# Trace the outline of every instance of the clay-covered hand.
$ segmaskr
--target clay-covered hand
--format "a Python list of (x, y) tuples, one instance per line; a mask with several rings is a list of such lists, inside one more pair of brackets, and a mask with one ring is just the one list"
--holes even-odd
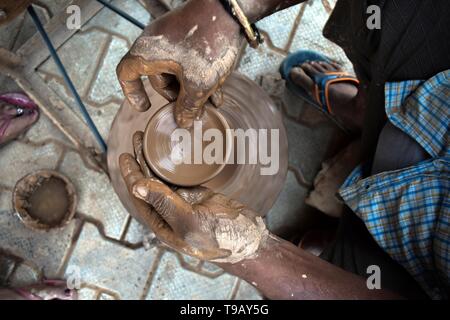
[(137, 213), (136, 219), (152, 230), (161, 241), (170, 247), (182, 253), (204, 260), (219, 262), (235, 263), (255, 255), (258, 249), (267, 236), (268, 232), (263, 221), (257, 214), (238, 202), (216, 193), (205, 187), (185, 188), (173, 189), (155, 177), (145, 163), (142, 148), (143, 132), (137, 132), (132, 139), (136, 155), (122, 154), (119, 159), (121, 172), (134, 203)]
[(222, 102), (220, 87), (231, 72), (238, 54), (238, 48), (243, 37), (238, 24), (224, 9), (219, 0), (191, 0), (154, 21), (146, 28), (140, 37), (136, 40), (131, 49), (123, 58), (117, 68), (117, 74), (124, 93), (131, 105), (139, 111), (146, 111), (151, 105), (145, 92), (141, 77), (148, 76), (151, 83), (155, 90), (171, 102), (176, 100), (175, 119), (180, 127), (187, 128), (192, 126), (193, 121), (201, 117), (204, 103), (210, 98), (214, 105), (219, 106)]

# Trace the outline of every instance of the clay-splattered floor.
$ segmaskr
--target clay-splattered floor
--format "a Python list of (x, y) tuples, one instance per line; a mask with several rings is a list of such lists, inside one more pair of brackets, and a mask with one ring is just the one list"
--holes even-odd
[[(70, 277), (79, 274), (82, 282), (81, 298), (88, 299), (259, 299), (260, 295), (252, 286), (224, 272), (213, 265), (171, 252), (157, 245), (150, 233), (142, 229), (126, 212), (113, 191), (106, 174), (95, 170), (84, 157), (46, 117), (42, 116), (37, 124), (23, 137), (0, 150), (0, 285), (21, 285), (34, 282), (41, 278)], [(343, 52), (321, 36), (321, 30), (336, 0), (311, 0), (306, 4), (296, 6), (265, 19), (258, 24), (266, 38), (265, 44), (256, 51), (247, 47), (238, 69), (264, 87), (273, 96), (283, 113), (289, 137), (289, 171), (284, 189), (266, 221), (273, 231), (291, 239), (299, 229), (306, 227), (314, 214), (302, 203), (323, 158), (331, 135), (337, 131), (335, 127), (315, 111), (292, 102), (292, 98), (283, 95), (284, 84), (277, 74), (278, 65), (288, 53), (300, 49), (311, 49), (323, 52), (350, 68)], [(59, 49), (59, 53), (103, 137), (107, 138), (109, 128), (123, 98), (115, 76), (115, 66), (141, 31), (107, 9), (103, 9)], [(55, 169), (68, 176), (77, 187), (80, 199), (75, 219), (65, 229), (41, 233), (27, 230), (14, 215), (11, 205), (11, 191), (18, 179), (30, 172), (44, 168)], [(9, 25), (0, 28), (0, 45), (12, 50), (18, 49), (35, 31), (27, 15), (18, 18)], [(48, 86), (76, 110), (74, 103), (52, 61), (48, 60), (36, 70)], [(112, 1), (144, 24), (153, 19), (138, 0)], [(36, 8), (43, 19), (47, 19), (65, 7), (70, 1), (65, 0), (53, 1), (40, 1), (43, 5)], [(0, 75), (0, 90), (4, 92), (17, 89), (13, 82)], [(169, 1), (173, 6), (182, 1)]]

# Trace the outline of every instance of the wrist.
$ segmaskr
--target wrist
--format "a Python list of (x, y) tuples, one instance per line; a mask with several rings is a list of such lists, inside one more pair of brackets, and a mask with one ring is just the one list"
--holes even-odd
[[(270, 233), (265, 242), (263, 242), (253, 258), (243, 260), (234, 264), (219, 264), (217, 265), (226, 271), (226, 272), (236, 276), (251, 284), (266, 297), (270, 299), (292, 299), (292, 290), (295, 286), (295, 282), (299, 280), (295, 274), (298, 273), (295, 268), (303, 269), (303, 258), (298, 256), (299, 249), (293, 244), (278, 237)], [(285, 290), (292, 285), (291, 289)], [(301, 270), (301, 274), (305, 273)]]
[(272, 255), (277, 252), (280, 246), (288, 245), (292, 245), (292, 244), (274, 235), (269, 232), (261, 242), (257, 250), (254, 254), (252, 258), (245, 259), (237, 263), (217, 263), (218, 267), (219, 266), (227, 272), (241, 277), (246, 278), (247, 271), (251, 271), (252, 268), (248, 269), (247, 270), (247, 266), (252, 265), (258, 265), (262, 263), (267, 257)]
[[(279, 0), (237, 0), (237, 2), (246, 16), (250, 23), (254, 23), (276, 11), (277, 4), (282, 2)], [(216, 0), (223, 8), (222, 0)]]
[(297, 4), (307, 1), (308, 0), (237, 0), (242, 9), (251, 23), (254, 23), (278, 11), (282, 10), (291, 6)]
[(240, 24), (241, 28), (247, 39), (251, 47), (256, 48), (263, 42), (263, 40), (258, 30), (254, 24), (248, 18), (246, 14), (242, 9), (240, 5), (237, 0), (221, 0), (222, 5), (231, 16)]
[(275, 12), (275, 8), (273, 6), (274, 1), (262, 0), (263, 1), (253, 0), (238, 0), (238, 3), (250, 22), (250, 23), (254, 23), (260, 20), (274, 12)]

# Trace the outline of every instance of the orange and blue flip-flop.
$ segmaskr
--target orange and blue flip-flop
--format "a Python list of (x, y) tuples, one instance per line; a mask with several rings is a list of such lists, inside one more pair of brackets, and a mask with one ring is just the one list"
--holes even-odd
[(330, 85), (341, 82), (349, 82), (353, 83), (357, 86), (359, 85), (359, 81), (354, 77), (344, 72), (327, 72), (325, 73), (319, 74), (314, 77), (314, 81), (315, 83), (312, 95), (313, 95), (316, 103), (321, 107), (323, 111), (333, 115), (333, 111), (329, 99), (329, 89)]
[(281, 74), (282, 78), (286, 80), (286, 87), (295, 95), (305, 101), (309, 104), (316, 107), (327, 114), (333, 115), (333, 111), (329, 99), (329, 88), (331, 84), (342, 82), (350, 82), (358, 86), (360, 82), (353, 76), (344, 72), (327, 72), (316, 75), (313, 80), (315, 84), (313, 92), (311, 94), (293, 82), (290, 75), (292, 68), (297, 67), (306, 62), (313, 61), (333, 62), (331, 59), (313, 51), (302, 50), (287, 56), (285, 60), (282, 63), (279, 70)]

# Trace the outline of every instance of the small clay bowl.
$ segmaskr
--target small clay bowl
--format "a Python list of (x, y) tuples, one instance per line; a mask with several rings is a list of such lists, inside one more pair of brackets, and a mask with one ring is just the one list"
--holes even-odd
[(17, 182), (13, 192), (13, 205), (17, 214), (23, 223), (28, 227), (32, 229), (43, 230), (48, 230), (54, 228), (60, 228), (68, 224), (75, 214), (77, 202), (77, 197), (75, 187), (66, 177), (55, 171), (49, 170), (41, 170), (30, 174), (22, 178)]
[[(202, 127), (200, 141), (195, 134), (195, 125), (190, 129), (179, 129), (174, 118), (174, 113), (175, 103), (170, 103), (161, 108), (149, 121), (144, 134), (143, 148), (146, 160), (153, 172), (160, 178), (174, 185), (187, 187), (200, 185), (216, 177), (222, 170), (225, 166), (231, 154), (232, 147), (232, 143), (226, 143), (232, 141), (232, 136), (229, 125), (224, 117), (218, 112), (216, 108), (210, 105), (206, 105), (203, 116), (199, 121)], [(219, 131), (221, 135), (223, 143), (222, 148), (216, 148), (222, 152), (217, 154), (222, 159), (208, 164), (203, 157), (203, 153), (209, 144), (215, 141), (204, 141), (203, 134), (209, 129), (214, 129)], [(184, 153), (179, 151), (175, 150), (180, 144), (180, 140), (171, 141), (175, 130), (186, 130), (190, 133), (191, 151), (191, 164), (186, 161), (182, 161)], [(196, 140), (198, 141), (197, 146), (201, 145), (201, 163), (195, 163), (195, 149)], [(179, 160), (174, 162), (177, 156)]]

